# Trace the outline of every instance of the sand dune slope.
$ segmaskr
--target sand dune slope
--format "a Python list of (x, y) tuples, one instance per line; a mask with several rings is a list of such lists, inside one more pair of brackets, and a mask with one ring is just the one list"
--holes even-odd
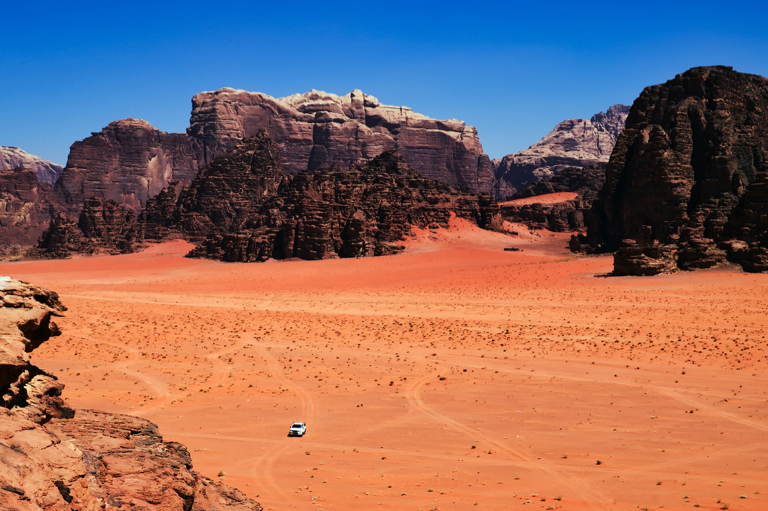
[[(167, 439), (184, 442), (191, 450), (197, 471), (238, 487), (270, 509), (318, 510), (379, 509), (557, 509), (580, 510), (687, 509), (768, 509), (768, 354), (765, 337), (768, 276), (725, 269), (642, 278), (600, 278), (611, 269), (611, 257), (575, 257), (565, 252), (566, 237), (526, 232), (515, 238), (485, 232), (457, 223), (449, 230), (419, 231), (404, 255), (366, 259), (229, 264), (182, 258), (190, 247), (182, 242), (167, 243), (135, 255), (2, 264), (0, 272), (56, 290), (70, 309), (62, 324), (64, 334), (37, 350), (36, 361), (66, 382), (65, 396), (74, 407), (135, 414), (157, 422)], [(306, 420), (309, 430), (304, 438), (285, 437), (294, 420)]]

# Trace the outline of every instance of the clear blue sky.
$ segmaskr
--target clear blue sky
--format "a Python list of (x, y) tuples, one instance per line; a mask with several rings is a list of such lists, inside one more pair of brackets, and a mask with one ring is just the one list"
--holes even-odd
[(723, 64), (744, 72), (768, 75), (768, 8), (765, 2), (621, 2), (417, 2), (382, 1), (372, 2), (141, 2), (47, 2), (0, 0), (0, 145), (12, 145), (64, 165), (70, 145), (118, 118), (139, 117), (166, 131), (185, 131), (194, 93), (228, 86), (282, 96), (315, 88), (342, 95), (357, 87), (388, 104), (405, 105), (434, 118), (459, 118), (478, 128), (485, 151), (493, 158), (529, 147), (562, 119), (589, 116), (615, 103), (630, 104), (646, 85), (660, 83), (693, 66)]

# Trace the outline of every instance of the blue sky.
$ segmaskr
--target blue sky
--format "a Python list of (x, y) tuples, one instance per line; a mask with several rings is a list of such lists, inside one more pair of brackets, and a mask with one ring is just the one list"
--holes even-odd
[(768, 6), (762, 2), (450, 2), (219, 2), (45, 2), (0, 0), (3, 21), (0, 33), (0, 145), (12, 145), (64, 165), (70, 145), (118, 118), (139, 117), (166, 131), (185, 131), (194, 93), (228, 86), (280, 96), (317, 89), (344, 95), (356, 87), (388, 104), (405, 105), (434, 118), (457, 118), (477, 127), (485, 151), (494, 158), (526, 148), (546, 134), (559, 120), (575, 117), (587, 117), (615, 103), (630, 104), (645, 86), (665, 81), (693, 66), (723, 64), (744, 72), (768, 75)]

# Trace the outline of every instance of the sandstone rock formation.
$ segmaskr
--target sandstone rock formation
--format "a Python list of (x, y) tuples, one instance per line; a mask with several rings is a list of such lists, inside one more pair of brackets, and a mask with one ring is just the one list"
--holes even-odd
[(650, 274), (675, 268), (690, 269), (710, 267), (730, 259), (750, 271), (768, 271), (768, 179), (768, 78), (735, 72), (728, 66), (694, 68), (663, 84), (647, 87), (634, 103), (607, 167), (605, 185), (593, 208), (587, 237), (574, 242), (575, 249), (587, 242), (592, 250), (618, 251), (615, 257), (617, 274)]
[(192, 255), (230, 261), (262, 261), (269, 258), (290, 258), (319, 259), (329, 257), (352, 257), (391, 254), (403, 249), (401, 242), (411, 226), (446, 225), (452, 214), (469, 219), (482, 227), (497, 228), (501, 223), (496, 202), (487, 195), (476, 196), (424, 177), (409, 168), (404, 158), (393, 151), (385, 152), (364, 165), (345, 170), (334, 166), (291, 175), (284, 172), (279, 149), (264, 129), (247, 138), (203, 168), (187, 188), (173, 184), (151, 199), (137, 217), (117, 203), (96, 198), (88, 199), (76, 225), (64, 215), (57, 216), (43, 235), (38, 247), (31, 255), (38, 257), (66, 257), (72, 253), (120, 253), (132, 251), (137, 243), (181, 237), (194, 242), (204, 242)]
[(64, 214), (60, 214), (53, 218), (49, 226), (41, 236), (36, 249), (30, 251), (27, 255), (31, 257), (56, 258), (66, 258), (75, 253), (93, 254), (98, 253), (116, 254), (133, 252), (138, 236), (134, 213), (113, 201), (93, 197), (85, 201), (77, 223), (71, 220)]
[(64, 309), (56, 293), (5, 277), (0, 277), (0, 438), (0, 508), (7, 510), (59, 510), (138, 509), (152, 511), (260, 511), (261, 506), (238, 491), (201, 476), (192, 470), (192, 459), (182, 444), (163, 441), (155, 425), (144, 419), (122, 415), (69, 409), (61, 397), (63, 386), (53, 376), (30, 364), (29, 353), (50, 337), (60, 333), (51, 317), (61, 316)]
[(583, 202), (577, 200), (568, 200), (556, 203), (537, 203), (518, 205), (508, 202), (499, 203), (500, 213), (503, 220), (515, 223), (522, 223), (532, 229), (544, 229), (556, 232), (568, 232), (584, 230)]
[(232, 216), (239, 221), (226, 230), (217, 229), (189, 255), (231, 261), (261, 261), (271, 258), (288, 258), (319, 259), (333, 257), (357, 257), (393, 254), (403, 249), (402, 241), (412, 226), (447, 226), (452, 214), (469, 219), (482, 227), (492, 228), (501, 225), (496, 202), (487, 195), (478, 196), (456, 191), (445, 185), (424, 177), (409, 168), (405, 159), (394, 151), (387, 151), (366, 164), (346, 170), (336, 166), (290, 176), (281, 182), (276, 194), (264, 201), (259, 209), (249, 211), (248, 217)]
[(60, 396), (63, 385), (59, 384), (55, 377), (34, 366), (30, 362), (29, 353), (52, 336), (61, 335), (53, 318), (61, 315), (67, 309), (59, 302), (57, 294), (44, 289), (26, 284), (7, 277), (0, 277), (0, 406), (15, 411), (18, 415), (39, 423), (45, 423), (53, 417), (69, 417), (73, 412), (67, 408)]
[(504, 220), (525, 224), (534, 229), (545, 229), (556, 232), (585, 231), (592, 205), (605, 181), (605, 164), (596, 164), (586, 167), (567, 167), (549, 178), (530, 184), (510, 197), (510, 201), (555, 193), (572, 192), (577, 194), (576, 199), (553, 204), (534, 204), (516, 205), (512, 203), (500, 203), (500, 211)]
[(195, 139), (183, 134), (161, 132), (145, 121), (128, 118), (111, 123), (101, 131), (72, 145), (67, 164), (54, 188), (68, 203), (80, 207), (86, 199), (93, 197), (114, 201), (131, 210), (139, 210), (145, 206), (148, 199), (156, 195), (173, 181), (189, 183), (206, 160), (205, 148)]
[(75, 209), (91, 196), (114, 201), (131, 210), (138, 211), (146, 206), (148, 200), (175, 181), (181, 186), (189, 185), (199, 169), (233, 148), (244, 138), (254, 136), (262, 128), (267, 130), (277, 145), (287, 173), (294, 173), (336, 164), (346, 168), (353, 164), (361, 164), (387, 150), (397, 150), (424, 175), (447, 184), (465, 186), (472, 191), (489, 191), (493, 178), (492, 163), (483, 152), (475, 128), (456, 120), (437, 120), (415, 113), (410, 108), (381, 105), (375, 97), (354, 91), (342, 97), (317, 91), (282, 98), (226, 88), (215, 92), (204, 92), (194, 96), (191, 123), (186, 134), (161, 132), (145, 121), (129, 118), (111, 123), (101, 131), (72, 145), (67, 164), (56, 184), (56, 191)]
[(30, 169), (15, 168), (11, 169), (0, 170), (0, 253), (7, 255), (21, 254), (24, 248), (35, 244), (43, 231), (48, 225), (53, 217), (66, 209), (66, 205), (54, 192), (50, 185), (39, 181), (34, 171)]
[(407, 160), (409, 165), (426, 177), (451, 185), (462, 185), (474, 192), (489, 192), (493, 178), (493, 169), (489, 158), (484, 154), (475, 128), (457, 120), (436, 120), (414, 112), (410, 108), (383, 105), (374, 97), (355, 90), (344, 96), (317, 91), (280, 98), (274, 98), (265, 94), (225, 88), (214, 92), (204, 92), (194, 96), (191, 122), (187, 133), (211, 146), (231, 149), (241, 139), (255, 135), (259, 129), (266, 129), (279, 148), (283, 163), (288, 174), (335, 165), (347, 168), (354, 164), (362, 164), (385, 151), (396, 150)]
[(48, 185), (53, 186), (63, 170), (62, 166), (56, 164), (25, 152), (18, 147), (6, 146), (0, 146), (0, 171), (5, 171), (20, 168), (25, 168), (33, 171), (39, 181)]
[(624, 105), (612, 105), (606, 113), (600, 112), (588, 120), (582, 119), (569, 119), (560, 123), (540, 141), (525, 150), (504, 157), (496, 163), (495, 175), (498, 180), (504, 182), (517, 189), (529, 184), (552, 177), (566, 167), (585, 167), (600, 163), (607, 162), (619, 135), (623, 130), (629, 107)]
[(208, 165), (202, 169), (187, 189), (180, 194), (174, 221), (181, 230), (192, 240), (200, 240), (215, 232), (229, 232), (238, 230), (253, 218), (264, 202), (272, 198), (278, 191), (278, 187), (286, 178), (278, 149), (265, 130), (261, 130), (255, 135), (240, 142), (230, 151), (216, 158)]

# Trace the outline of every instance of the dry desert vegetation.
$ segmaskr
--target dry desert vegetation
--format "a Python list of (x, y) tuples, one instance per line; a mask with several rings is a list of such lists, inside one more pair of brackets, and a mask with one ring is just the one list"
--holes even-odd
[[(397, 510), (547, 509), (586, 510), (691, 509), (768, 510), (768, 299), (768, 275), (748, 274), (732, 267), (645, 278), (609, 277), (611, 256), (579, 257), (567, 253), (565, 236), (521, 229), (517, 238), (486, 232), (457, 221), (448, 229), (419, 231), (403, 255), (365, 259), (231, 264), (183, 258), (191, 246), (181, 241), (163, 243), (139, 254), (1, 264), (0, 272), (58, 291), (70, 311), (59, 323), (64, 331), (33, 353), (36, 364), (58, 375), (67, 386), (64, 395), (72, 406), (139, 415), (158, 423), (165, 438), (186, 444), (198, 470), (209, 477), (220, 477), (262, 503), (265, 509), (290, 510), (392, 509)], [(308, 423), (305, 438), (286, 437), (293, 420)]]

